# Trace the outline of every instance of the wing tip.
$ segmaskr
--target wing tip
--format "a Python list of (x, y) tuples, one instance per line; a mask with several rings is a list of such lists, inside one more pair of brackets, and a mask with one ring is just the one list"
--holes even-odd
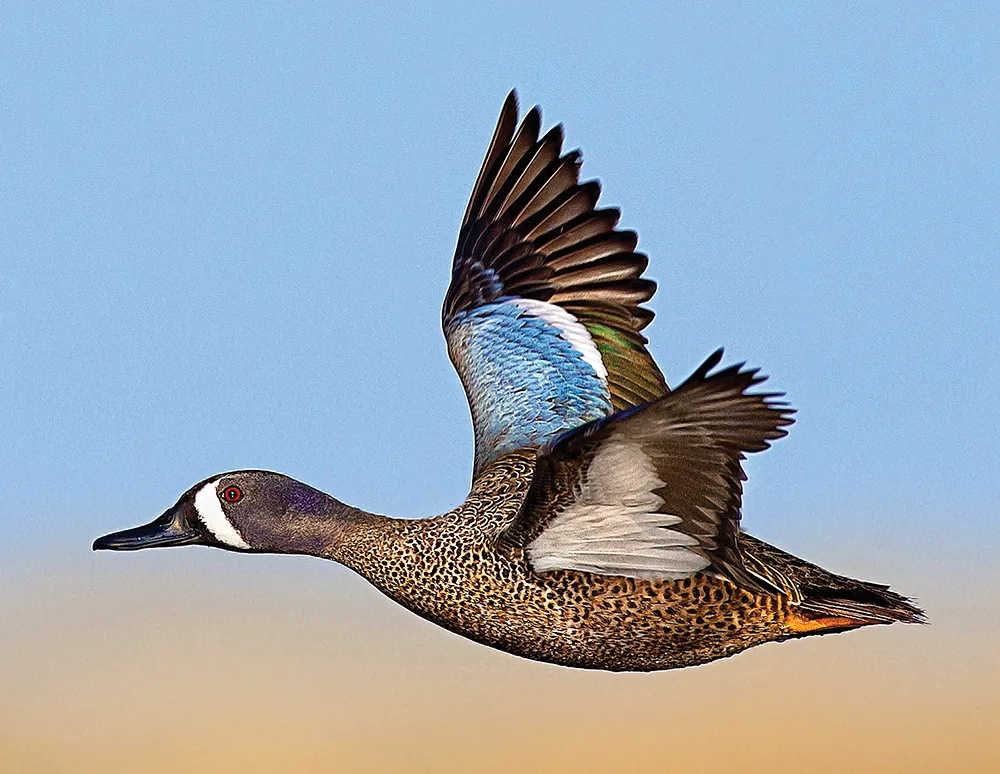
[(787, 427), (795, 423), (796, 410), (787, 400), (781, 400), (787, 395), (784, 391), (748, 392), (751, 388), (766, 381), (768, 376), (760, 373), (759, 367), (747, 368), (745, 361), (714, 370), (722, 361), (724, 349), (719, 347), (684, 382), (675, 389), (674, 394), (696, 391), (717, 390), (718, 394), (713, 400), (726, 401), (734, 399), (748, 399), (755, 402), (759, 410), (766, 412), (763, 416), (758, 416), (755, 422), (765, 421), (771, 427), (750, 452), (760, 451), (770, 447), (771, 442), (787, 435)]
[(519, 101), (517, 89), (516, 87), (512, 87), (509, 91), (504, 101), (501, 113), (513, 111), (516, 116), (519, 106)]
[[(451, 280), (441, 312), (444, 326), (460, 312), (497, 297), (492, 288), (499, 286), (511, 295), (542, 300), (563, 308), (580, 307), (572, 312), (586, 328), (591, 323), (605, 325), (627, 338), (648, 326), (654, 312), (641, 306), (652, 298), (657, 288), (656, 282), (641, 276), (648, 267), (648, 257), (634, 251), (639, 239), (634, 231), (616, 231), (621, 215), (618, 207), (598, 208), (602, 185), (595, 179), (581, 181), (582, 153), (578, 148), (563, 152), (565, 134), (562, 123), (549, 128), (541, 137), (541, 109), (536, 104), (519, 119), (519, 93), (512, 87), (506, 95), (498, 122), (465, 211), (452, 264)], [(612, 405), (619, 408), (656, 398), (669, 390), (643, 339), (632, 338), (624, 356), (616, 362), (626, 378), (644, 387), (633, 395), (628, 389), (612, 392)], [(498, 230), (510, 230), (521, 240), (535, 245), (541, 258), (534, 267), (527, 266), (520, 256), (492, 249), (496, 234), (486, 228), (486, 222)], [(567, 265), (565, 276), (556, 282), (554, 265), (560, 260)], [(606, 233), (605, 246), (586, 242)], [(603, 262), (602, 266), (587, 272), (580, 268)], [(483, 273), (478, 264), (487, 265), (491, 272)]]

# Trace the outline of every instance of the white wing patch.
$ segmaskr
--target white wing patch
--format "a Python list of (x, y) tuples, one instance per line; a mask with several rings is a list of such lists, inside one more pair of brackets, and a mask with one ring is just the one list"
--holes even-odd
[(535, 571), (564, 569), (643, 579), (675, 579), (687, 577), (707, 567), (710, 563), (706, 557), (689, 549), (699, 544), (696, 538), (669, 528), (683, 520), (677, 516), (656, 512), (664, 500), (653, 491), (663, 486), (649, 457), (636, 445), (613, 438), (603, 444), (587, 471), (586, 481), (578, 488), (576, 500), (557, 514), (527, 548), (528, 560)]
[(234, 548), (249, 549), (249, 544), (245, 541), (225, 515), (216, 489), (218, 481), (205, 484), (197, 493), (194, 500), (195, 509), (202, 522), (205, 526), (219, 542)]
[(509, 302), (530, 315), (543, 320), (559, 330), (560, 336), (574, 347), (594, 370), (602, 381), (607, 383), (608, 373), (600, 353), (590, 334), (586, 328), (574, 315), (557, 305), (535, 299), (518, 298)]

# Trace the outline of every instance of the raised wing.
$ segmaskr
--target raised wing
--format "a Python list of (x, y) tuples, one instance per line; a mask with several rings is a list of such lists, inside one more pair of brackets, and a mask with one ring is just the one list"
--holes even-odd
[(562, 131), (558, 125), (539, 139), (540, 111), (534, 107), (517, 128), (517, 100), (513, 91), (506, 100), (462, 224), (442, 315), (450, 355), (466, 390), (475, 429), (475, 476), (500, 455), (518, 448), (543, 444), (566, 430), (663, 395), (668, 390), (640, 332), (654, 315), (639, 305), (653, 296), (655, 283), (641, 277), (648, 259), (635, 251), (636, 233), (615, 230), (620, 214), (617, 209), (595, 209), (601, 188), (596, 180), (579, 184), (580, 152), (561, 153)]
[(749, 388), (765, 380), (754, 370), (742, 370), (742, 363), (709, 375), (722, 358), (720, 349), (676, 390), (660, 399), (571, 431), (540, 452), (532, 484), (518, 515), (499, 540), (500, 550), (524, 549), (531, 567), (538, 572), (563, 569), (647, 579), (678, 579), (700, 572), (714, 572), (746, 588), (773, 590), (770, 582), (745, 567), (738, 545), (744, 454), (766, 449), (772, 440), (784, 436), (794, 410), (775, 400), (781, 393), (746, 393)]

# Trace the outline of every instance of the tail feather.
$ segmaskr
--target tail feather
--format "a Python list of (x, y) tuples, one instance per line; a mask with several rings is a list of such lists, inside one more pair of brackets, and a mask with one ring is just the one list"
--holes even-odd
[(803, 598), (799, 606), (800, 611), (810, 616), (846, 618), (865, 623), (886, 624), (897, 622), (918, 624), (926, 623), (926, 614), (909, 599), (892, 591), (886, 586), (855, 580), (855, 588), (801, 588)]
[(804, 631), (839, 630), (874, 624), (905, 623), (926, 623), (926, 614), (908, 598), (890, 590), (888, 586), (854, 579), (836, 574), (781, 550), (745, 533), (740, 534), (741, 549), (757, 564), (780, 568), (781, 573), (795, 589), (794, 607)]

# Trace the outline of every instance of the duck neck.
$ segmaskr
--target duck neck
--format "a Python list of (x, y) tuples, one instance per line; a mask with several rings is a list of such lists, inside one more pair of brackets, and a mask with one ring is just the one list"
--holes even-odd
[(398, 520), (343, 504), (335, 500), (337, 511), (334, 521), (336, 526), (332, 539), (328, 539), (319, 552), (308, 552), (313, 555), (332, 560), (359, 571), (372, 547), (382, 545), (388, 549), (398, 532)]
[(308, 502), (293, 505), (278, 518), (254, 525), (253, 545), (266, 552), (309, 555), (333, 560), (351, 566), (358, 547), (386, 537), (386, 533), (393, 532), (392, 525), (396, 520), (347, 505), (314, 489)]

